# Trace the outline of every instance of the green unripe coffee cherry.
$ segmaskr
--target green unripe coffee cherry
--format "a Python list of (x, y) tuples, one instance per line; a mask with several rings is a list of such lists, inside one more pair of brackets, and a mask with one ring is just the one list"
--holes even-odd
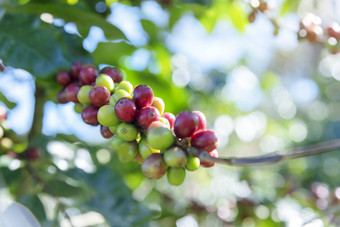
[(132, 97), (127, 91), (120, 89), (118, 90), (116, 90), (112, 95), (110, 98), (112, 97), (112, 98), (115, 103), (120, 99), (124, 97), (126, 97), (132, 99)]
[[(109, 127), (109, 129), (112, 133), (116, 134), (117, 132), (118, 125), (114, 126)], [(121, 123), (120, 121), (119, 125)]]
[(3, 151), (7, 151), (12, 149), (13, 147), (13, 141), (9, 138), (5, 137), (1, 139), (0, 142), (0, 150)]
[(158, 97), (154, 97), (153, 99), (152, 106), (156, 108), (156, 110), (157, 108), (161, 116), (163, 114), (165, 106), (164, 101), (160, 98)]
[(164, 150), (168, 148), (172, 145), (174, 141), (174, 137), (172, 132), (170, 129), (163, 127), (155, 127), (157, 128), (152, 128), (149, 132), (147, 136), (147, 142), (152, 148), (160, 150)]
[(177, 186), (181, 185), (184, 181), (186, 174), (186, 172), (184, 168), (173, 168), (169, 167), (167, 171), (167, 177), (169, 184), (176, 186)]
[(189, 171), (194, 171), (198, 169), (200, 165), (200, 159), (196, 157), (189, 155), (187, 157), (187, 162), (185, 166), (185, 168)]
[(83, 104), (79, 103), (77, 103), (74, 105), (74, 109), (76, 113), (81, 114), (81, 112), (82, 112), (84, 108)]
[(119, 150), (121, 144), (125, 142), (124, 140), (120, 138), (116, 133), (112, 138), (112, 139), (110, 143), (112, 148), (117, 151), (118, 150)]
[(180, 168), (185, 166), (187, 162), (187, 158), (186, 154), (182, 149), (177, 147), (173, 147), (165, 151), (164, 152), (163, 158), (165, 162), (169, 167), (173, 167)]
[(155, 149), (151, 147), (147, 144), (147, 141), (145, 137), (143, 137), (139, 142), (138, 146), (139, 152), (142, 158), (145, 159), (151, 155), (153, 153), (160, 153), (160, 150)]
[(120, 122), (116, 115), (114, 111), (114, 106), (109, 105), (105, 105), (101, 107), (100, 107), (98, 111), (97, 116), (98, 121), (101, 125), (109, 127), (113, 126), (117, 126)]
[(126, 123), (120, 123), (118, 126), (117, 131), (117, 135), (122, 139), (126, 141), (131, 141), (136, 140), (136, 139), (138, 135), (138, 131), (136, 127), (132, 124)]
[(137, 145), (138, 144), (134, 141), (132, 142), (125, 142), (121, 143), (119, 148), (117, 152), (119, 160), (122, 162), (128, 162), (134, 160), (138, 152)]
[(96, 78), (95, 83), (95, 84), (101, 86), (105, 87), (111, 92), (113, 92), (114, 88), (114, 82), (111, 77), (105, 74), (101, 74)]
[(4, 131), (2, 127), (0, 127), (0, 140), (4, 135)]
[(112, 94), (109, 99), (109, 103), (111, 106), (115, 106), (116, 102), (114, 101), (114, 97)]
[(133, 91), (133, 85), (128, 81), (123, 81), (121, 82), (117, 85), (115, 90), (120, 90), (118, 89), (124, 90), (128, 92), (130, 95)]
[(81, 87), (78, 92), (77, 96), (79, 103), (83, 104), (84, 105), (91, 105), (91, 102), (89, 98), (89, 93), (92, 88), (92, 86), (90, 85), (85, 85)]

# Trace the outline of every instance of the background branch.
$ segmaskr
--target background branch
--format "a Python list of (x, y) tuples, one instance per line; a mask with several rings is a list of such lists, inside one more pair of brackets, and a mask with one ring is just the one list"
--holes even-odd
[(43, 87), (36, 82), (35, 85), (35, 103), (33, 119), (31, 128), (29, 134), (29, 141), (31, 141), (36, 135), (40, 135), (42, 130), (42, 126), (43, 112), (44, 105), (47, 99), (46, 94), (46, 88)]
[(190, 154), (197, 157), (201, 160), (208, 162), (214, 162), (227, 165), (234, 166), (243, 166), (258, 165), (271, 164), (276, 163), (282, 160), (294, 159), (296, 158), (310, 156), (328, 152), (340, 149), (340, 139), (333, 140), (327, 141), (313, 145), (305, 146), (293, 149), (286, 151), (279, 151), (274, 153), (263, 155), (251, 157), (241, 158), (217, 158), (209, 156), (207, 152), (197, 149), (193, 147), (189, 147), (179, 143), (177, 145), (186, 150)]

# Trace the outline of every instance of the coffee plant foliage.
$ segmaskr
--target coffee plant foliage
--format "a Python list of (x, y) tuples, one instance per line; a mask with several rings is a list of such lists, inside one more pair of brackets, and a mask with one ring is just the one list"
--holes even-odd
[[(98, 0), (0, 0), (0, 226), (24, 226), (20, 218), (12, 218), (14, 214), (44, 226), (289, 226), (303, 226), (308, 224), (322, 226), (340, 226), (340, 156), (338, 151), (266, 165), (238, 167), (215, 164), (200, 161), (176, 148), (168, 149), (179, 153), (180, 158), (169, 151), (165, 156), (169, 166), (158, 159), (165, 154), (149, 148), (147, 142), (163, 148), (176, 144), (184, 150), (191, 146), (207, 148), (204, 143), (208, 140), (211, 154), (216, 155), (216, 140), (219, 144), (218, 157), (251, 157), (335, 139), (340, 136), (340, 84), (337, 70), (340, 30), (334, 15), (323, 11), (333, 10), (335, 15), (340, 9), (333, 8), (323, 1), (314, 4), (298, 1), (184, 0), (131, 1)], [(127, 149), (143, 149), (143, 155), (129, 162), (121, 162), (117, 151), (111, 139), (102, 139), (100, 126), (89, 126), (82, 121), (82, 105), (71, 103), (58, 104), (58, 92), (63, 89), (56, 79), (58, 72), (72, 70), (75, 62), (93, 66), (99, 70), (105, 67), (115, 67), (123, 73), (123, 81), (129, 81), (135, 87), (141, 84), (148, 85), (165, 106), (164, 111), (176, 115), (182, 111), (199, 111), (206, 116), (207, 134), (195, 134), (193, 144), (187, 139), (179, 140), (168, 130), (133, 128), (135, 134)], [(166, 175), (154, 181), (146, 176), (155, 174), (148, 166), (141, 169), (141, 164), (151, 153)], [(127, 118), (120, 115), (118, 119), (99, 119), (106, 125)], [(124, 97), (128, 110), (138, 98)], [(26, 115), (28, 120), (20, 126), (15, 126), (16, 119)], [(114, 129), (101, 128), (109, 138)], [(157, 142), (163, 132), (167, 137), (167, 141)], [(135, 120), (136, 112), (121, 128)], [(149, 130), (154, 138), (141, 137)], [(124, 89), (132, 89), (125, 82)]]

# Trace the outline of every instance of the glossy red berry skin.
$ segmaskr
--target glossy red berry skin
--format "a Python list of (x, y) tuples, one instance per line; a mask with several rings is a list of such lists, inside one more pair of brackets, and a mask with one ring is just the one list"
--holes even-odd
[(173, 129), (175, 120), (176, 119), (175, 115), (171, 114), (173, 113), (166, 112), (162, 114), (162, 117), (166, 118), (169, 122), (170, 124), (170, 129)]
[(92, 104), (97, 107), (100, 107), (108, 103), (111, 94), (110, 92), (106, 87), (100, 86), (95, 86), (90, 90), (89, 94), (89, 98)]
[(134, 89), (133, 94), (133, 99), (136, 105), (137, 109), (140, 109), (144, 107), (151, 106), (151, 105), (153, 101), (153, 97), (154, 97), (152, 89), (147, 85), (139, 85)]
[(159, 121), (160, 115), (158, 110), (154, 107), (149, 106), (141, 109), (137, 112), (136, 121), (137, 119), (137, 124), (143, 128), (147, 129), (150, 124), (155, 121)]
[(71, 74), (73, 78), (78, 79), (79, 75), (79, 72), (80, 70), (83, 66), (82, 62), (74, 62), (73, 64), (72, 62), (71, 69)]
[(114, 110), (117, 117), (120, 121), (128, 123), (132, 122), (135, 120), (137, 113), (137, 109), (135, 103), (130, 99), (125, 97), (120, 99), (119, 99), (115, 106)]
[(68, 72), (64, 71), (59, 71), (56, 77), (57, 84), (58, 82), (61, 85), (65, 86), (69, 84), (70, 82), (71, 84), (72, 79), (71, 75)]
[(67, 103), (68, 101), (65, 94), (65, 90), (63, 89), (59, 91), (57, 95), (57, 102), (63, 104)]
[(219, 143), (219, 139), (217, 134), (214, 131), (210, 130), (202, 130), (194, 133), (191, 137), (191, 145), (196, 148), (209, 152), (210, 152), (217, 148)]
[(105, 138), (110, 138), (114, 135), (109, 129), (109, 127), (101, 125), (100, 128), (101, 135)]
[(84, 108), (81, 114), (81, 116), (84, 122), (87, 124), (95, 126), (99, 124), (98, 120), (97, 119), (98, 108), (94, 106), (88, 106)]
[(122, 80), (122, 76), (123, 78), (121, 71), (119, 69), (111, 67), (104, 67), (104, 68), (100, 70), (100, 74), (105, 74), (110, 76), (114, 82), (115, 83), (120, 83)]
[(67, 85), (64, 90), (64, 94), (67, 101), (71, 101), (72, 102), (77, 103), (79, 102), (77, 96), (78, 92), (80, 88), (79, 84), (77, 83), (72, 83), (68, 85)]
[(206, 118), (204, 114), (202, 112), (198, 111), (193, 111), (193, 112), (198, 118), (199, 119), (198, 123), (197, 132), (198, 130), (202, 130), (206, 129)]
[[(208, 168), (213, 167), (215, 164), (215, 162), (209, 162), (201, 160), (200, 163), (201, 166)], [(212, 152), (206, 153), (210, 156), (213, 157), (218, 158), (218, 154), (217, 150), (213, 150)]]
[(36, 160), (40, 157), (41, 153), (41, 152), (40, 148), (36, 147), (30, 147), (26, 149), (23, 155), (24, 155), (24, 159), (29, 160)]
[(95, 67), (91, 66), (85, 66), (81, 68), (79, 72), (79, 78), (80, 82), (84, 85), (92, 85), (90, 84), (94, 83), (98, 73)]
[(174, 124), (174, 131), (175, 135), (179, 138), (183, 138), (190, 137), (197, 129), (199, 123), (199, 119), (198, 118), (195, 114), (190, 111), (181, 111), (176, 117)]

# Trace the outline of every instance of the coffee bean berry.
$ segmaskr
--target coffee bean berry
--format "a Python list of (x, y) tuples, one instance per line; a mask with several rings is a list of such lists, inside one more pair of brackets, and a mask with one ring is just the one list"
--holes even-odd
[[(110, 139), (111, 148), (117, 153), (119, 161), (126, 162), (134, 161), (141, 164), (141, 170), (145, 176), (151, 179), (159, 179), (167, 173), (167, 177), (169, 184), (178, 186), (184, 182), (186, 171), (196, 171), (200, 166), (207, 167), (214, 166), (214, 162), (199, 159), (191, 155), (188, 148), (197, 149), (209, 156), (217, 157), (218, 136), (215, 132), (206, 128), (206, 118), (201, 111), (182, 111), (176, 116), (169, 112), (164, 112), (165, 106), (163, 99), (154, 96), (152, 88), (144, 84), (135, 87), (128, 81), (122, 81), (122, 74), (119, 69), (112, 67), (105, 67), (98, 72), (93, 65), (84, 65), (80, 62), (74, 62), (71, 67), (70, 71), (60, 71), (55, 78), (62, 87), (57, 96), (58, 103), (75, 102), (75, 111), (81, 114), (82, 120), (87, 124), (95, 126), (100, 125), (100, 134), (105, 138)], [(0, 122), (3, 115), (0, 106)]]

